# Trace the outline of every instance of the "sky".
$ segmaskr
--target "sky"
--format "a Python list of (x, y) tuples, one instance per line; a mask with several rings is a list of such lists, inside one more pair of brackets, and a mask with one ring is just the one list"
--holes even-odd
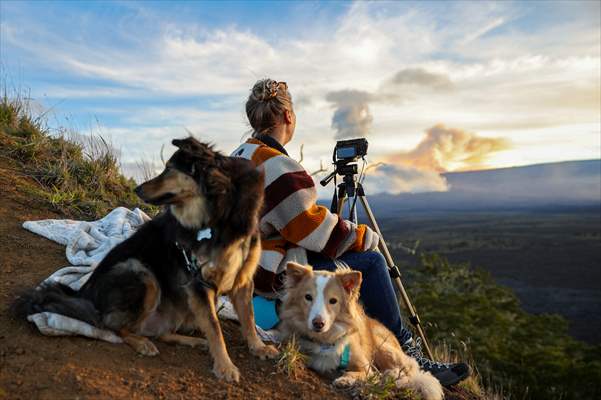
[(243, 105), (255, 80), (267, 77), (288, 83), (297, 116), (296, 135), (286, 149), (297, 160), (303, 144), (303, 165), (311, 172), (328, 165), (336, 139), (364, 136), (368, 139), (372, 190), (399, 192), (448, 190), (442, 173), (601, 157), (601, 13), (599, 1), (453, 2), (334, 2), (149, 2), (118, 1), (110, 2), (35, 2), (1, 0), (0, 5), (0, 77), (7, 88), (27, 93), (34, 103), (47, 110), (50, 127), (104, 135), (120, 152), (124, 172), (133, 175), (140, 160), (150, 160), (159, 166), (161, 149), (165, 158), (174, 150), (169, 141), (191, 134), (229, 154), (250, 134)]

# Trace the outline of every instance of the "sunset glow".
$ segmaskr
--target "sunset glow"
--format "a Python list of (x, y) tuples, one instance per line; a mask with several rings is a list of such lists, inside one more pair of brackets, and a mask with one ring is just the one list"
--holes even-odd
[(336, 138), (365, 134), (370, 143), (370, 159), (430, 172), (493, 168), (576, 159), (598, 159), (601, 155), (601, 74), (599, 1), (538, 2), (335, 2), (229, 3), (227, 14), (217, 9), (216, 3), (141, 3), (1, 2), (1, 35), (2, 77), (10, 85), (29, 89), (33, 100), (53, 109), (51, 123), (103, 133), (121, 150), (125, 172), (143, 157), (157, 160), (161, 146), (189, 131), (227, 152), (235, 148), (248, 128), (242, 106), (255, 79), (268, 76), (288, 82), (299, 118), (295, 137), (288, 150), (295, 156), (303, 143), (306, 169), (317, 169), (322, 161), (328, 162)]

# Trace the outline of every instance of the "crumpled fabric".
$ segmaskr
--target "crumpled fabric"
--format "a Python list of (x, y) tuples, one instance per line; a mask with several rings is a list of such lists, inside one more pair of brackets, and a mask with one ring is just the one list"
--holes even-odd
[[(72, 265), (61, 268), (44, 280), (44, 282), (59, 282), (68, 286), (75, 290), (79, 290), (89, 278), (96, 267), (111, 249), (129, 237), (144, 223), (151, 219), (148, 215), (138, 208), (132, 210), (122, 207), (118, 207), (99, 220), (90, 222), (65, 219), (52, 219), (24, 222), (22, 226), (27, 230), (65, 246), (67, 259)], [(79, 335), (114, 343), (122, 343), (121, 338), (111, 331), (97, 328), (85, 322), (62, 315), (49, 312), (28, 315), (27, 319), (34, 324), (42, 334), (50, 336), (58, 336)], [(232, 304), (226, 296), (221, 296), (218, 300), (217, 308), (220, 318), (238, 320)], [(274, 338), (257, 325), (257, 332), (262, 339), (270, 341)]]

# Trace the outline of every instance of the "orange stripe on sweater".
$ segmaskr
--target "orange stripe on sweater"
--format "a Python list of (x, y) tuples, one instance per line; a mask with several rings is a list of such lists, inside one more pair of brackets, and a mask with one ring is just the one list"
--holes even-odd
[(352, 251), (359, 252), (363, 251), (364, 241), (367, 226), (363, 224), (361, 224), (356, 227), (355, 233), (356, 231), (356, 238), (355, 242), (349, 249), (349, 251)]
[(286, 239), (294, 243), (297, 243), (306, 237), (319, 227), (326, 217), (327, 211), (325, 207), (314, 205), (309, 209), (301, 213), (292, 219), (280, 232)]
[(282, 154), (281, 152), (266, 145), (262, 142), (256, 139), (252, 138), (247, 141), (247, 143), (258, 144), (260, 147), (256, 149), (251, 158), (257, 167), (262, 164), (266, 161), (271, 158)]
[(265, 239), (261, 240), (262, 250), (275, 251), (279, 252), (283, 255), (287, 254), (286, 253), (287, 240), (282, 238), (280, 239)]

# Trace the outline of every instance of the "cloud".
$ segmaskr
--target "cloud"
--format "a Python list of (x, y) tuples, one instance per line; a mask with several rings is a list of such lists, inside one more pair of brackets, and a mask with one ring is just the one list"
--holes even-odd
[(433, 171), (422, 170), (408, 166), (403, 165), (383, 164), (372, 170), (368, 171), (364, 184), (367, 193), (373, 194), (380, 193), (384, 193), (397, 194), (401, 193), (438, 192), (448, 190), (448, 185), (446, 179), (437, 172)]
[(483, 167), (487, 158), (493, 153), (511, 148), (510, 141), (504, 138), (481, 137), (473, 133), (457, 128), (449, 128), (442, 124), (437, 124), (426, 131), (426, 135), (416, 147), (410, 151), (393, 155), (388, 158), (393, 163), (412, 167), (422, 170), (440, 172), (445, 172), (451, 170), (458, 170), (477, 169)]
[(438, 90), (449, 90), (453, 88), (453, 84), (448, 75), (440, 73), (431, 72), (423, 68), (407, 68), (399, 71), (391, 78), (391, 84), (399, 86), (412, 86), (429, 87)]
[[(333, 105), (335, 109), (332, 119), (331, 126), (335, 131), (335, 138), (338, 139), (367, 136), (371, 130), (374, 118), (371, 112), (370, 103), (378, 102), (398, 105), (413, 89), (423, 90), (424, 88), (436, 91), (447, 91), (452, 89), (453, 85), (448, 76), (444, 74), (431, 72), (424, 68), (407, 68), (399, 71), (390, 79), (385, 80), (375, 92), (352, 89), (333, 91), (326, 94), (325, 99)], [(398, 91), (403, 90), (404, 94)]]
[(483, 36), (497, 28), (507, 22), (502, 16), (491, 21), (476, 31), (468, 34), (460, 43), (463, 45), (467, 44)]
[[(213, 140), (226, 151), (233, 148), (247, 128), (242, 105), (254, 80), (266, 76), (287, 81), (297, 105), (298, 125), (293, 147), (303, 142), (311, 147), (311, 169), (330, 157), (332, 131), (336, 137), (369, 135), (373, 160), (389, 153), (408, 153), (408, 143), (419, 143), (421, 130), (439, 121), (485, 135), (501, 131), (517, 145), (503, 154), (503, 166), (528, 163), (532, 160), (552, 161), (565, 156), (565, 147), (571, 147), (580, 159), (598, 157), (598, 142), (570, 128), (578, 124), (585, 131), (599, 128), (600, 87), (599, 4), (574, 3), (454, 2), (442, 8), (425, 3), (354, 2), (324, 19), (305, 18), (300, 24), (270, 22), (268, 32), (264, 23), (253, 25), (256, 19), (235, 20), (245, 13), (222, 14), (215, 20), (202, 19), (197, 5), (180, 5), (171, 12), (147, 2), (134, 6), (138, 11), (105, 13), (54, 3), (41, 12), (29, 2), (3, 2), (2, 33), (3, 66), (21, 71), (26, 84), (32, 83), (32, 97), (39, 99), (44, 92), (57, 114), (66, 114), (82, 120), (93, 114), (113, 137), (127, 161), (137, 160), (139, 153), (156, 154), (171, 137), (185, 134), (184, 127)], [(479, 162), (454, 156), (444, 156), (440, 169), (476, 168), (488, 159), (488, 155)], [(531, 140), (535, 128), (541, 131), (537, 146), (524, 147), (521, 141)], [(553, 134), (553, 143), (546, 139), (552, 130), (563, 133)], [(228, 102), (215, 108), (215, 98)], [(420, 156), (419, 160), (437, 159), (433, 156)], [(110, 114), (102, 109), (115, 108)]]
[(496, 152), (510, 148), (510, 142), (503, 138), (497, 138), (481, 137), (473, 133), (457, 128), (449, 128), (441, 124), (437, 124), (426, 131), (425, 137), (412, 150), (395, 154), (384, 158), (377, 167), (367, 171), (366, 186), (370, 192), (376, 193), (381, 192), (396, 194), (404, 192), (424, 192), (445, 191), (449, 188), (445, 177), (440, 174), (449, 170), (457, 170), (474, 169), (482, 167), (488, 156)]

